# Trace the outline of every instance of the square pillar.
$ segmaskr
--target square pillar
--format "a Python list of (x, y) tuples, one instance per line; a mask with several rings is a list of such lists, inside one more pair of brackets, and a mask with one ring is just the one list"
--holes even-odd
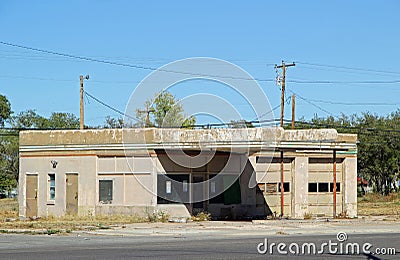
[(347, 157), (344, 161), (344, 177), (343, 190), (344, 194), (343, 195), (343, 209), (346, 213), (348, 217), (352, 218), (357, 217), (357, 157)]
[(292, 215), (293, 218), (303, 219), (304, 215), (308, 213), (308, 157), (296, 157), (294, 162), (293, 183), (292, 182), (293, 190), (293, 201), (292, 208), (293, 206)]

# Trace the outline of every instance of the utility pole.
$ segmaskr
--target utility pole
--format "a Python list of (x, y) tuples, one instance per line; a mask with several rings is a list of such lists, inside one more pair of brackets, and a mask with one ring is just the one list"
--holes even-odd
[(80, 130), (83, 130), (84, 128), (84, 87), (83, 83), (84, 79), (88, 80), (89, 79), (89, 75), (84, 76), (80, 75)]
[(282, 69), (281, 87), (282, 91), (281, 98), (281, 106), (280, 123), (280, 127), (283, 127), (284, 111), (284, 107), (285, 97), (284, 99), (285, 92), (285, 88), (286, 72), (286, 68), (288, 67), (295, 66), (295, 63), (289, 64), (285, 64), (283, 60), (282, 63), (282, 64), (278, 66), (279, 65), (275, 65), (275, 68), (278, 69)]
[[(285, 64), (282, 60), (282, 64), (278, 66), (279, 65), (275, 65), (275, 69), (282, 69), (282, 77), (280, 80), (278, 77), (278, 83), (281, 83), (281, 91), (282, 89), (281, 98), (281, 106), (280, 123), (280, 127), (283, 127), (284, 112), (285, 94), (286, 69), (287, 67), (291, 67), (296, 65), (294, 63), (290, 64)], [(284, 152), (282, 149), (280, 152), (280, 162), (281, 160), (280, 167), (280, 187), (281, 199), (280, 197), (281, 203), (281, 217), (285, 216), (284, 215), (284, 163)]]
[(292, 96), (292, 103), (291, 101), (292, 105), (292, 130), (294, 130), (295, 126), (295, 104), (296, 96), (294, 93)]
[(148, 104), (146, 101), (146, 109), (144, 110), (138, 110), (139, 113), (146, 113), (145, 126), (145, 127), (149, 127), (151, 125), (150, 120), (150, 113), (151, 113), (155, 112), (154, 108), (150, 108), (149, 102)]

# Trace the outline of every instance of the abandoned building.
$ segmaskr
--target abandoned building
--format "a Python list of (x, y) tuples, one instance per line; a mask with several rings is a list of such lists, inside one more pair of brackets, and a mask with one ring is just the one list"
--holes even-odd
[(145, 215), (150, 211), (164, 211), (174, 217), (186, 217), (207, 210), (215, 219), (265, 218), (268, 214), (293, 218), (303, 218), (307, 215), (322, 216), (336, 216), (343, 213), (350, 217), (357, 217), (357, 135), (339, 134), (335, 129), (285, 130), (281, 128), (214, 129), (171, 129), (146, 128), (138, 129), (20, 131), (19, 217), (76, 215), (127, 214)]

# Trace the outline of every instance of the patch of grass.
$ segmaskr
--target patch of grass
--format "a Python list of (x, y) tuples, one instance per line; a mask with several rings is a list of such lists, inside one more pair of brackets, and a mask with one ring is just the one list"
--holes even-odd
[(99, 230), (100, 229), (110, 229), (111, 227), (110, 226), (106, 226), (100, 223), (98, 225)]
[(13, 199), (0, 199), (0, 218), (1, 220), (7, 218), (17, 218), (18, 216), (18, 203), (17, 199)]
[(389, 215), (400, 216), (400, 193), (393, 193), (386, 196), (379, 194), (367, 194), (363, 197), (358, 198), (358, 215), (377, 216)]
[(308, 213), (305, 213), (303, 217), (305, 220), (309, 220), (313, 218), (312, 214), (307, 212)]
[(48, 229), (44, 232), (48, 235), (49, 235), (61, 233), (61, 230), (55, 229)]
[[(50, 216), (41, 218), (34, 220), (26, 219), (28, 220), (20, 220), (18, 214), (18, 203), (16, 199), (0, 199), (0, 233), (8, 233), (9, 231), (21, 229), (33, 234), (49, 234), (70, 233), (75, 230), (87, 230), (108, 229), (112, 226), (124, 225), (132, 223), (148, 222), (147, 218), (136, 215), (99, 215), (93, 216), (93, 214), (89, 214), (86, 216), (78, 216), (68, 215), (60, 217)], [(167, 216), (164, 214), (160, 214), (160, 220), (165, 220)], [(14, 231), (18, 233), (23, 231)]]

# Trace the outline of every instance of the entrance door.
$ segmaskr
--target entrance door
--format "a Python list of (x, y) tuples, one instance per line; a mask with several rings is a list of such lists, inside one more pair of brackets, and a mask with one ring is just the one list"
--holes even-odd
[(38, 203), (37, 199), (38, 191), (38, 175), (26, 175), (26, 217), (34, 217), (38, 215)]
[(193, 175), (192, 178), (193, 187), (192, 192), (192, 202), (193, 200), (192, 207), (192, 214), (195, 215), (198, 213), (206, 210), (206, 201), (207, 203), (206, 196), (206, 183), (204, 183), (205, 179), (205, 175)]
[(78, 212), (78, 175), (76, 174), (66, 174), (66, 214), (72, 215), (76, 215)]

